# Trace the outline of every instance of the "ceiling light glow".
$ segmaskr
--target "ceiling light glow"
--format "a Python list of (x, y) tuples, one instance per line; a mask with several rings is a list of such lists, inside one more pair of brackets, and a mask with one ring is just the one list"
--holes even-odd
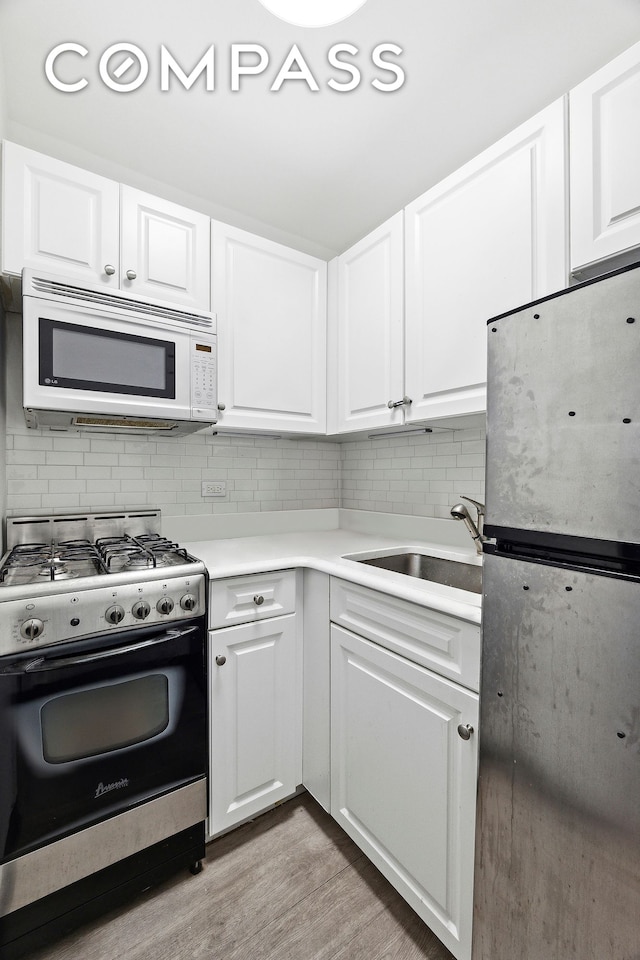
[(258, 0), (264, 7), (280, 19), (292, 24), (305, 27), (324, 27), (342, 21), (350, 16), (363, 6), (366, 0)]

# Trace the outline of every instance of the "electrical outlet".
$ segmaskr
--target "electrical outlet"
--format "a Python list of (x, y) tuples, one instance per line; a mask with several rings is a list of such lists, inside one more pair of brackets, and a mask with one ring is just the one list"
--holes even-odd
[(202, 481), (202, 497), (225, 497), (227, 492), (226, 486), (226, 481)]

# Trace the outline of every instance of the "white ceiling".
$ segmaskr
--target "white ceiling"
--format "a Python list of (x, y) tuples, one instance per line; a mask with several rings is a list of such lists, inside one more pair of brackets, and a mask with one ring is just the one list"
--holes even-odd
[[(175, 199), (195, 203), (208, 213), (328, 257), (341, 251), (418, 195), (639, 39), (640, 0), (439, 0), (368, 0), (350, 18), (327, 28), (294, 27), (278, 19), (254, 0), (0, 0), (0, 55), (3, 62), (4, 132), (9, 138)], [(127, 95), (108, 90), (97, 77), (97, 60), (110, 43), (136, 43), (150, 58), (150, 75), (141, 89)], [(207, 93), (201, 79), (188, 92), (175, 86), (167, 93), (160, 92), (159, 45), (165, 44), (188, 73), (210, 44), (215, 44), (217, 63), (216, 91)], [(240, 92), (231, 92), (228, 74), (230, 45), (255, 42), (267, 48), (272, 61), (264, 75), (244, 78)], [(60, 75), (71, 81), (84, 71), (90, 83), (84, 91), (69, 95), (53, 89), (44, 76), (44, 58), (56, 44), (73, 41), (87, 47), (90, 55), (60, 60)], [(407, 80), (395, 93), (381, 93), (370, 86), (372, 78), (392, 79), (371, 65), (370, 50), (382, 41), (399, 44)], [(327, 65), (327, 50), (338, 41), (357, 45), (363, 82), (349, 94), (327, 88), (329, 78), (348, 79)], [(298, 44), (321, 88), (313, 94), (301, 80), (290, 81), (277, 93), (268, 90), (293, 42)]]

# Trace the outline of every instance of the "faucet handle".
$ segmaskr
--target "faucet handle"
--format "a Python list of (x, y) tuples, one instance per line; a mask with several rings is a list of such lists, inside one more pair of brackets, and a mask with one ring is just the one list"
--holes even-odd
[(485, 504), (482, 503), (474, 499), (464, 495), (460, 495), (461, 499), (465, 500), (469, 502), (475, 506), (479, 517), (483, 516), (485, 512)]
[(477, 525), (480, 536), (483, 537), (483, 533), (485, 510), (485, 505), (482, 503), (472, 498), (460, 495), (462, 499), (467, 501), (475, 507), (477, 511)]

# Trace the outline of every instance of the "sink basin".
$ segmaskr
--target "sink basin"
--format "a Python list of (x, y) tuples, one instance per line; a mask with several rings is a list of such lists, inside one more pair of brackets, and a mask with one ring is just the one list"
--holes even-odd
[(477, 593), (482, 593), (482, 566), (433, 557), (417, 553), (400, 553), (379, 557), (355, 560), (358, 562), (410, 576)]

